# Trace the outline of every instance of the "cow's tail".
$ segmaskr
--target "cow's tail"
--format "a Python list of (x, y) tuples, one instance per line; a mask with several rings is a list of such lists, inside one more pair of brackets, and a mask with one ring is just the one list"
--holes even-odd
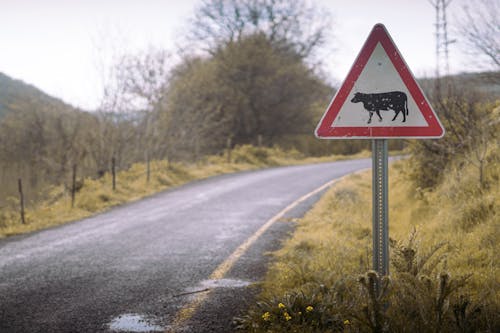
[(408, 106), (407, 99), (405, 99), (405, 113), (407, 117), (409, 114)]

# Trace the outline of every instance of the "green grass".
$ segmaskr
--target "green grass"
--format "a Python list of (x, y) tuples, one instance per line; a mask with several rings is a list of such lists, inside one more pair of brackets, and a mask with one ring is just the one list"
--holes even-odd
[(0, 237), (4, 237), (34, 231), (88, 217), (116, 206), (140, 199), (158, 192), (196, 180), (222, 174), (268, 167), (294, 164), (315, 163), (351, 158), (367, 157), (369, 153), (365, 152), (352, 156), (331, 156), (319, 158), (306, 158), (296, 151), (284, 151), (278, 148), (239, 146), (231, 151), (231, 160), (229, 164), (226, 156), (209, 156), (195, 163), (173, 163), (169, 164), (165, 161), (151, 161), (150, 166), (150, 182), (146, 178), (146, 166), (142, 163), (134, 164), (127, 170), (117, 173), (116, 182), (117, 186), (116, 191), (112, 190), (112, 181), (110, 173), (99, 179), (84, 179), (84, 185), (76, 195), (75, 207), (71, 209), (71, 197), (68, 189), (63, 186), (55, 186), (47, 190), (48, 194), (44, 200), (33, 205), (26, 210), (26, 224), (20, 224), (19, 203), (18, 198), (10, 198), (8, 204), (4, 207), (0, 207)]
[[(415, 191), (407, 173), (410, 160), (394, 162), (390, 169), (389, 203), (390, 207), (391, 269), (390, 279), (381, 278), (371, 270), (371, 172), (350, 175), (334, 186), (297, 225), (294, 233), (273, 256), (274, 260), (262, 285), (260, 300), (244, 317), (238, 319), (241, 329), (248, 332), (381, 332), (387, 329), (392, 332), (495, 332), (500, 328), (500, 260), (500, 188), (499, 184), (500, 166), (494, 163), (489, 165), (489, 186), (485, 189), (478, 188), (476, 170), (471, 166), (458, 165), (456, 169), (448, 172), (442, 185), (432, 191)], [(371, 287), (374, 281), (385, 287), (383, 295), (376, 295)]]

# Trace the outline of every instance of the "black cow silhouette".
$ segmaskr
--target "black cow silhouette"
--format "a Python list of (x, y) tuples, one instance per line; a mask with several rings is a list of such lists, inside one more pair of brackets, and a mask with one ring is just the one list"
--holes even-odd
[(392, 120), (393, 122), (401, 111), (403, 118), (402, 122), (405, 122), (409, 112), (407, 105), (407, 96), (404, 92), (396, 91), (381, 93), (366, 93), (356, 92), (351, 102), (354, 103), (362, 102), (364, 107), (369, 113), (369, 117), (368, 124), (370, 124), (372, 119), (373, 113), (375, 112), (379, 118), (379, 121), (383, 121), (379, 111), (384, 111), (393, 110), (395, 114)]

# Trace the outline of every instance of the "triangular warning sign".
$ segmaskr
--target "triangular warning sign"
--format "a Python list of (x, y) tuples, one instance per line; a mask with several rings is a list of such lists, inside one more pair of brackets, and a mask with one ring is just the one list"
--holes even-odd
[(444, 130), (436, 114), (430, 105), (384, 26), (378, 23), (372, 30), (342, 85), (334, 97), (316, 129), (315, 133), (318, 138), (332, 139), (361, 138), (441, 138), (444, 134)]

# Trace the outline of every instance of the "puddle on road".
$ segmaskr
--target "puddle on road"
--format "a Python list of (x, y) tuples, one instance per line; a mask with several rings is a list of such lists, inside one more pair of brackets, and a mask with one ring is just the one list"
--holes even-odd
[[(160, 332), (166, 330), (163, 328), (153, 323), (156, 319), (154, 317), (137, 314), (122, 314), (111, 321), (109, 325), (109, 329), (114, 332)], [(186, 293), (178, 295), (176, 296), (185, 296), (196, 293), (207, 291), (211, 289), (222, 288), (242, 288), (251, 285), (251, 282), (242, 280), (232, 279), (220, 279), (216, 280), (207, 280), (201, 281), (197, 288), (188, 289)]]
[(163, 328), (157, 325), (149, 323), (153, 320), (151, 318), (147, 318), (141, 315), (137, 314), (123, 314), (113, 319), (109, 325), (110, 330), (116, 332), (159, 332), (164, 330)]

